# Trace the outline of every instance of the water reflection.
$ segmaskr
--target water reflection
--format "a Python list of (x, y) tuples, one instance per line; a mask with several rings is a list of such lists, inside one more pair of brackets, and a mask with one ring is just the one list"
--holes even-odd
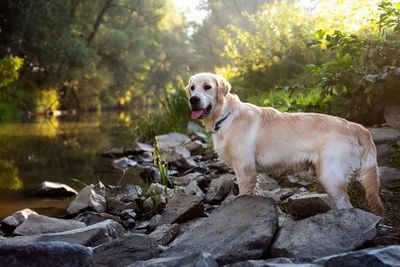
[[(91, 114), (78, 117), (55, 117), (49, 118), (41, 117), (31, 121), (16, 123), (0, 124), (0, 218), (10, 214), (10, 210), (18, 210), (26, 207), (28, 195), (23, 193), (28, 190), (37, 187), (41, 182), (46, 180), (64, 183), (76, 189), (83, 188), (80, 183), (75, 182), (70, 178), (74, 178), (87, 184), (96, 183), (100, 180), (106, 184), (117, 184), (122, 174), (120, 170), (112, 168), (109, 160), (101, 157), (101, 153), (113, 147), (121, 146), (128, 147), (132, 145), (134, 139), (134, 135), (131, 130), (131, 120), (129, 114), (119, 113)], [(125, 173), (124, 183), (143, 184), (138, 175), (136, 170), (130, 169)], [(36, 208), (40, 208), (40, 200), (27, 202), (36, 204)], [(14, 208), (5, 208), (12, 204)], [(51, 202), (52, 206), (60, 207)], [(45, 207), (49, 203), (42, 203)], [(11, 203), (9, 198), (14, 199)]]

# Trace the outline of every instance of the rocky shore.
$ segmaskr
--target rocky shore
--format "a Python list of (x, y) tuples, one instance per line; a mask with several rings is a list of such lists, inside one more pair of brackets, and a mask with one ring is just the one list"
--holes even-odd
[[(210, 139), (198, 131), (187, 135), (172, 133), (156, 137), (158, 146), (154, 146), (155, 139), (148, 143), (137, 143), (131, 148), (114, 148), (104, 153), (114, 167), (123, 170), (134, 167), (140, 169), (140, 176), (149, 183), (149, 188), (142, 188), (136, 185), (115, 186), (99, 184), (85, 186), (79, 193), (65, 185), (48, 182), (43, 182), (37, 194), (41, 196), (75, 196), (66, 210), (69, 216), (62, 218), (53, 218), (41, 215), (32, 210), (26, 209), (14, 213), (1, 222), (1, 228), (4, 233), (0, 238), (0, 266), (244, 266), (400, 266), (400, 170), (384, 166), (390, 159), (393, 146), (397, 143), (400, 132), (390, 128), (371, 128), (377, 146), (380, 165), (381, 193), (387, 214), (383, 219), (374, 215), (364, 208), (365, 203), (352, 203), (357, 209), (332, 211), (326, 196), (319, 185), (312, 168), (298, 173), (290, 172), (278, 175), (258, 175), (257, 197), (239, 196), (234, 171), (209, 150)], [(162, 159), (154, 164), (156, 157)]]

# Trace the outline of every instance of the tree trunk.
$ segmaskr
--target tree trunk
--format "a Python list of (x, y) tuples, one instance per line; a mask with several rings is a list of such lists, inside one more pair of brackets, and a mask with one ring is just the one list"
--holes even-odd
[(94, 38), (97, 31), (102, 21), (104, 15), (107, 11), (109, 9), (113, 6), (112, 5), (113, 0), (106, 0), (106, 1), (103, 7), (97, 17), (95, 23), (94, 23), (92, 32), (89, 35), (86, 40), (88, 44), (90, 44)]

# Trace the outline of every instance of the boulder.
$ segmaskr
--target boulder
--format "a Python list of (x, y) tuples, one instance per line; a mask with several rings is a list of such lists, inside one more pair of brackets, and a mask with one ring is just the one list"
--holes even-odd
[(374, 128), (370, 127), (368, 128), (367, 128), (370, 132), (372, 136), (373, 140), (376, 145), (383, 144), (396, 144), (400, 135), (400, 131), (392, 128), (383, 128), (385, 127), (379, 128)]
[(390, 164), (390, 160), (392, 159), (393, 155), (393, 146), (389, 144), (382, 144), (376, 146), (377, 152), (377, 156), (378, 166), (386, 166)]
[(96, 186), (92, 184), (87, 186), (82, 189), (76, 197), (70, 204), (67, 209), (67, 214), (75, 214), (83, 211), (90, 210), (98, 212), (105, 212), (106, 210), (105, 187), (100, 181)]
[(179, 224), (174, 223), (176, 224), (166, 224), (158, 226), (149, 236), (153, 237), (157, 242), (159, 244), (165, 246), (169, 244), (179, 233), (180, 232), (180, 228)]
[(376, 228), (377, 224), (381, 221), (381, 218), (371, 213), (356, 209), (344, 209), (340, 210), (333, 210), (298, 221), (286, 221), (278, 233), (276, 239), (271, 248), (271, 255), (274, 257), (306, 257), (310, 256), (321, 257), (353, 250), (361, 246), (367, 241), (374, 239), (377, 233)]
[(263, 260), (251, 260), (240, 262), (235, 263), (231, 265), (228, 266), (231, 267), (322, 267), (322, 265), (298, 261), (285, 258), (275, 258), (277, 259)]
[(155, 137), (157, 139), (158, 143), (159, 146), (162, 151), (167, 152), (172, 148), (184, 145), (185, 143), (190, 141), (189, 137), (183, 134), (175, 132), (170, 132), (172, 133), (161, 135), (159, 135)]
[(205, 195), (201, 189), (199, 187), (197, 181), (194, 180), (187, 185), (184, 190), (185, 193), (191, 195), (195, 195), (202, 199), (204, 199)]
[(133, 262), (146, 260), (157, 257), (161, 251), (160, 250), (157, 243), (154, 238), (141, 234), (136, 234), (128, 233), (110, 242), (94, 248), (93, 250), (95, 265), (99, 267), (103, 266), (124, 267)]
[(208, 167), (217, 171), (217, 173), (224, 173), (233, 171), (231, 167), (227, 164), (221, 160), (217, 159), (219, 160), (213, 161), (208, 165)]
[(14, 235), (21, 235), (25, 236), (51, 233), (62, 232), (79, 228), (86, 227), (85, 223), (75, 220), (68, 220), (49, 217), (35, 214), (30, 214), (27, 219), (14, 230)]
[(400, 183), (400, 169), (387, 167), (379, 167), (378, 169), (380, 182), (380, 186), (388, 186), (398, 184)]
[(146, 261), (138, 261), (126, 267), (162, 267), (181, 266), (185, 266), (190, 267), (188, 266), (203, 267), (218, 267), (218, 265), (211, 254), (204, 252), (200, 252), (182, 256), (162, 258), (151, 259)]
[(190, 131), (203, 131), (204, 129), (204, 128), (197, 124), (191, 121), (189, 121), (187, 125), (187, 130)]
[(10, 216), (6, 217), (1, 223), (1, 229), (5, 234), (10, 235), (12, 234), (15, 229), (27, 219), (29, 215), (34, 214), (38, 215), (37, 214), (36, 212), (30, 209), (24, 209), (14, 213)]
[(63, 232), (47, 234), (30, 236), (19, 236), (11, 238), (4, 238), (3, 242), (19, 243), (24, 242), (45, 242), (56, 241), (65, 242), (73, 244), (78, 244), (91, 247), (106, 243), (124, 234), (124, 228), (118, 223), (112, 220), (107, 220), (102, 222), (85, 227)]
[(113, 167), (117, 169), (122, 170), (124, 171), (137, 165), (138, 163), (135, 161), (126, 157), (124, 157), (117, 159), (113, 160), (111, 164), (112, 166)]
[(192, 156), (197, 155), (204, 155), (206, 151), (207, 147), (207, 145), (198, 140), (196, 140), (185, 144), (184, 147), (190, 152)]
[(37, 192), (36, 195), (40, 197), (69, 197), (74, 196), (78, 194), (75, 190), (67, 185), (48, 181), (45, 181), (41, 183)]
[(139, 142), (135, 142), (133, 146), (133, 151), (137, 152), (135, 153), (139, 153), (148, 152), (153, 153), (154, 148), (153, 145), (148, 144)]
[(136, 202), (128, 202), (126, 203), (119, 200), (114, 197), (106, 197), (107, 202), (106, 209), (107, 213), (109, 213), (113, 215), (120, 216), (122, 211), (129, 209), (131, 209), (135, 211), (139, 211), (138, 204), (137, 206)]
[(269, 244), (273, 237), (278, 225), (276, 207), (273, 200), (259, 197), (241, 196), (217, 209), (196, 228), (187, 231), (180, 235), (161, 256), (164, 257), (175, 257), (187, 254), (204, 251), (213, 255), (219, 265), (229, 264), (234, 262), (252, 259), (260, 259), (267, 250)]
[(193, 172), (180, 177), (175, 177), (174, 180), (174, 184), (180, 186), (187, 186), (190, 182), (195, 181), (199, 182), (198, 183), (198, 186), (203, 189), (206, 187), (208, 187), (211, 181), (211, 179), (198, 172)]
[(198, 217), (204, 216), (204, 206), (201, 198), (195, 195), (190, 195), (183, 193), (178, 193), (169, 200), (167, 205), (159, 220), (156, 225), (150, 223), (150, 229), (160, 225), (166, 224), (181, 223), (189, 220), (193, 218)]
[(203, 143), (208, 143), (210, 142), (210, 138), (205, 134), (200, 132), (193, 132), (188, 135), (191, 140), (193, 141), (197, 140), (202, 142)]
[(217, 204), (221, 202), (229, 193), (233, 188), (234, 186), (235, 175), (229, 174), (225, 174), (220, 177), (212, 180), (210, 184), (209, 188), (206, 194), (205, 201), (208, 203), (213, 204)]
[(69, 244), (62, 242), (37, 242), (33, 243), (0, 243), (0, 266), (14, 266), (51, 267), (56, 266), (75, 267), (79, 267), (83, 266), (88, 267), (94, 266), (93, 254), (91, 249), (80, 245)]
[(193, 159), (191, 157), (189, 150), (188, 151), (185, 147), (177, 146), (179, 147), (174, 147), (169, 150), (167, 154), (163, 155), (168, 155), (167, 160), (169, 162), (173, 164), (177, 167), (184, 170), (190, 169), (196, 167), (197, 167), (197, 165)]
[(384, 117), (387, 125), (388, 125), (394, 128), (400, 129), (400, 106), (398, 105), (392, 105), (388, 106), (385, 106), (384, 111)]
[(122, 224), (122, 221), (120, 217), (106, 213), (100, 213), (88, 211), (87, 211), (77, 215), (74, 219), (82, 222), (86, 224), (87, 225), (91, 225), (111, 219), (121, 224)]
[(395, 267), (400, 267), (400, 245), (392, 245), (392, 246), (369, 248), (352, 252), (345, 253), (331, 256), (319, 259), (314, 262), (320, 264), (326, 267), (334, 267), (339, 266), (343, 267), (364, 266), (384, 267), (388, 266)]
[(287, 207), (287, 211), (298, 219), (301, 219), (316, 215), (317, 214), (325, 213), (331, 209), (330, 202), (327, 194), (308, 193), (304, 194), (295, 194), (286, 199), (283, 204)]

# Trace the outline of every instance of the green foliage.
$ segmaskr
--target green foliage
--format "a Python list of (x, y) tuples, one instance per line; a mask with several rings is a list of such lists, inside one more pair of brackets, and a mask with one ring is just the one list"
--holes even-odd
[(337, 52), (334, 60), (326, 62), (320, 67), (313, 65), (307, 65), (317, 79), (316, 85), (322, 88), (322, 96), (330, 97), (331, 107), (331, 113), (353, 120), (369, 124), (383, 122), (383, 110), (386, 105), (400, 104), (400, 91), (398, 87), (400, 80), (400, 41), (400, 23), (399, 5), (394, 6), (390, 1), (382, 1), (379, 5), (379, 19), (377, 23), (379, 31), (376, 35), (363, 36), (352, 34), (345, 34), (338, 30), (331, 34), (326, 34), (321, 30), (317, 31), (316, 36), (319, 42), (324, 43), (325, 49)]
[(393, 155), (389, 162), (391, 167), (400, 169), (400, 141), (398, 141), (396, 147), (393, 148)]
[(0, 59), (0, 89), (5, 90), (5, 86), (6, 87), (19, 78), (19, 74), (18, 70), (22, 67), (24, 59), (17, 57), (7, 57), (9, 58), (4, 58)]

